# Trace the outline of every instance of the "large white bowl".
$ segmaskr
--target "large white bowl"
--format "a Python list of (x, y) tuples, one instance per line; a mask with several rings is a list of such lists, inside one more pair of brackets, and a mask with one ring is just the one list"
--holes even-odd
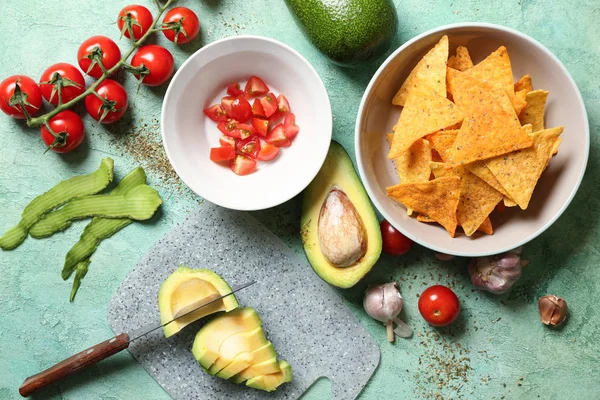
[[(168, 158), (179, 177), (195, 192), (208, 201), (227, 208), (239, 210), (258, 210), (276, 206), (292, 198), (304, 189), (317, 174), (325, 159), (330, 144), (332, 132), (332, 120), (330, 103), (325, 87), (315, 70), (299, 53), (282, 43), (268, 38), (255, 36), (236, 36), (213, 42), (194, 53), (178, 70), (167, 89), (162, 109), (161, 128), (163, 142)], [(228, 84), (236, 81), (244, 83), (252, 75), (261, 76), (276, 94), (283, 93), (288, 99), (300, 130), (291, 147), (283, 149), (277, 158), (270, 162), (259, 162), (259, 170), (247, 176), (237, 176), (226, 166), (219, 165), (209, 160), (210, 147), (218, 147), (221, 134), (215, 123), (204, 116), (203, 109), (219, 102), (225, 94), (224, 90)]]
[[(572, 200), (583, 178), (589, 154), (589, 126), (584, 103), (575, 82), (558, 58), (537, 41), (517, 31), (497, 25), (476, 23), (443, 26), (424, 33), (407, 42), (390, 56), (376, 72), (366, 90), (360, 105), (356, 125), (355, 147), (359, 172), (363, 183), (377, 209), (396, 228), (408, 237), (422, 245), (438, 252), (469, 257), (496, 254), (518, 247), (537, 237), (558, 219)], [(558, 155), (554, 157), (538, 182), (527, 210), (523, 211), (516, 207), (491, 215), (495, 233), (491, 236), (478, 234), (470, 238), (459, 232), (455, 238), (451, 238), (444, 229), (435, 224), (420, 223), (407, 215), (404, 207), (386, 196), (386, 187), (397, 184), (398, 180), (393, 164), (387, 157), (389, 147), (384, 133), (391, 132), (398, 119), (400, 108), (391, 104), (391, 99), (411, 70), (427, 51), (433, 47), (445, 33), (449, 38), (451, 55), (457, 45), (467, 45), (476, 64), (501, 45), (506, 46), (512, 63), (515, 80), (526, 74), (531, 75), (534, 89), (544, 89), (549, 91), (546, 110), (546, 127), (565, 126)]]

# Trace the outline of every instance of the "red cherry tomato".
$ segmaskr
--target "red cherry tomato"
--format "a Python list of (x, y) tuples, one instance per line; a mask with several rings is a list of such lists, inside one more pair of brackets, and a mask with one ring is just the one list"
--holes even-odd
[(133, 31), (134, 40), (138, 40), (153, 26), (153, 17), (151, 12), (145, 7), (141, 5), (128, 5), (121, 10), (118, 16), (117, 24), (122, 34), (128, 38), (130, 38), (130, 30)]
[(277, 99), (273, 93), (269, 92), (265, 97), (261, 98), (260, 102), (263, 107), (265, 114), (267, 118), (271, 117), (276, 112), (278, 108)]
[(204, 114), (209, 117), (209, 118), (215, 122), (227, 122), (227, 117), (226, 113), (222, 108), (220, 104), (217, 104), (205, 109), (204, 110)]
[(59, 113), (49, 120), (48, 124), (53, 132), (60, 137), (56, 138), (52, 134), (43, 124), (40, 130), (43, 142), (52, 150), (57, 153), (67, 153), (77, 148), (83, 141), (85, 136), (84, 131), (84, 125), (79, 115), (69, 110), (66, 110)]
[(85, 83), (82, 73), (74, 66), (67, 63), (58, 63), (51, 66), (44, 71), (40, 79), (40, 87), (42, 95), (47, 101), (56, 106), (60, 98), (63, 104), (68, 102), (83, 93), (85, 89)]
[(251, 136), (255, 135), (255, 129), (251, 126), (247, 124), (239, 124), (238, 122), (236, 129), (239, 133), (239, 137), (243, 140)]
[(229, 84), (226, 91), (228, 95), (235, 97), (237, 97), (243, 94), (244, 93), (240, 86), (240, 84), (236, 82)]
[(265, 119), (259, 118), (254, 117), (253, 119), (252, 117), (252, 125), (256, 132), (256, 134), (263, 138), (266, 138), (268, 134), (269, 121)]
[(291, 141), (287, 137), (284, 131), (283, 124), (279, 124), (273, 128), (268, 134), (265, 140), (268, 143), (278, 147), (288, 147), (291, 145)]
[(92, 93), (85, 98), (85, 105), (88, 112), (94, 119), (99, 121), (104, 124), (109, 124), (117, 121), (123, 116), (128, 106), (128, 97), (124, 88), (117, 82), (110, 79), (105, 79), (96, 89), (96, 93), (106, 101), (103, 101), (96, 95)]
[(231, 107), (233, 102), (236, 98), (232, 96), (226, 96), (221, 99), (221, 107), (228, 115), (231, 111)]
[(249, 102), (243, 97), (235, 98), (231, 104), (231, 110), (227, 113), (230, 117), (240, 122), (246, 122), (252, 118), (252, 108)]
[(266, 143), (261, 146), (260, 154), (259, 152), (257, 159), (264, 161), (268, 161), (272, 160), (279, 154), (280, 150), (279, 148), (275, 146), (268, 143)]
[(101, 61), (106, 70), (109, 70), (115, 66), (121, 59), (121, 53), (119, 48), (113, 40), (105, 36), (98, 35), (88, 39), (81, 44), (78, 50), (77, 57), (80, 68), (88, 75), (94, 78), (99, 78), (102, 74), (102, 69), (89, 58), (95, 54), (99, 57), (101, 56)]
[(262, 118), (266, 118), (266, 116), (264, 110), (260, 101), (260, 99), (254, 99), (254, 101), (252, 107), (252, 112), (253, 116)]
[(382, 248), (385, 253), (390, 255), (397, 256), (405, 254), (411, 249), (413, 242), (393, 227), (387, 220), (383, 220), (380, 225), (381, 232), (382, 236), (383, 244)]
[(445, 286), (440, 285), (436, 285), (426, 289), (419, 298), (418, 305), (419, 310), (424, 319), (432, 326), (446, 326), (452, 323), (458, 317), (460, 310), (460, 306), (458, 298), (452, 290)]
[(236, 146), (236, 150), (238, 154), (244, 155), (256, 159), (260, 153), (261, 147), (260, 140), (257, 136), (253, 136), (237, 142)]
[(280, 116), (284, 116), (288, 114), (290, 111), (290, 106), (288, 101), (284, 95), (280, 94), (277, 98), (277, 102), (278, 106), (277, 111), (280, 115)]
[(225, 135), (234, 138), (240, 138), (240, 132), (238, 129), (238, 124), (236, 121), (232, 120), (228, 120), (225, 122), (220, 122), (217, 124), (217, 128)]
[(233, 172), (240, 176), (249, 174), (256, 170), (256, 161), (248, 157), (242, 155), (238, 155), (230, 161), (230, 167)]
[(230, 146), (224, 146), (226, 147), (211, 148), (210, 155), (210, 160), (214, 162), (228, 161), (233, 159), (236, 155), (234, 148)]
[(236, 139), (229, 136), (222, 136), (219, 140), (220, 145), (221, 147), (225, 147), (229, 146), (230, 147), (235, 148), (236, 144)]
[(245, 87), (245, 92), (248, 96), (252, 97), (257, 96), (261, 96), (267, 94), (269, 91), (269, 89), (265, 82), (260, 78), (256, 76), (252, 76), (248, 81)]
[(26, 118), (20, 106), (10, 104), (11, 100), (15, 94), (15, 90), (18, 84), (20, 91), (17, 95), (24, 102), (26, 111), (32, 116), (38, 112), (42, 105), (42, 96), (41, 91), (37, 83), (32, 79), (23, 75), (15, 75), (7, 78), (0, 83), (0, 109), (6, 114), (16, 119), (24, 119)]
[(174, 59), (171, 53), (163, 47), (156, 45), (147, 45), (139, 48), (131, 60), (131, 65), (134, 67), (144, 66), (142, 74), (134, 74), (138, 79), (142, 78), (142, 83), (148, 86), (158, 86), (169, 80), (173, 73), (174, 69)]
[(169, 30), (163, 30), (165, 37), (169, 40), (178, 44), (184, 44), (193, 40), (198, 34), (200, 30), (200, 23), (195, 13), (190, 9), (183, 7), (175, 7), (167, 12), (164, 19), (163, 18), (162, 28), (174, 28)]
[(298, 125), (296, 125), (295, 120), (295, 116), (292, 112), (285, 117), (284, 122), (284, 127), (283, 125), (285, 135), (289, 140), (293, 140), (299, 132), (300, 129)]

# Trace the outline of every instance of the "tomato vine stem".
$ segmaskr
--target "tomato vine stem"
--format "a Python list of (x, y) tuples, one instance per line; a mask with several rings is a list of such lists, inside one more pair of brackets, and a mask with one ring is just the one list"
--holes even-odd
[[(27, 125), (30, 127), (38, 127), (48, 122), (52, 117), (65, 110), (70, 108), (86, 97), (90, 94), (95, 92), (96, 88), (108, 77), (110, 76), (122, 67), (133, 53), (137, 49), (143, 44), (150, 34), (154, 33), (157, 29), (151, 28), (137, 41), (132, 41), (132, 46), (130, 50), (126, 52), (124, 56), (111, 68), (107, 70), (101, 66), (103, 72), (101, 77), (99, 78), (81, 94), (64, 104), (60, 104), (55, 108), (49, 112), (40, 116), (33, 118), (27, 118)], [(158, 8), (158, 13), (154, 19), (152, 26), (156, 26), (159, 22), (163, 14), (175, 0), (167, 0), (162, 6), (158, 0), (154, 0)]]

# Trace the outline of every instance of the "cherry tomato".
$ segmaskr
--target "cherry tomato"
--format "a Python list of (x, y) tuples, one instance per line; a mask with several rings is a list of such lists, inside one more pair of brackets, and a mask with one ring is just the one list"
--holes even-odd
[(162, 28), (173, 28), (168, 30), (163, 30), (165, 37), (169, 40), (178, 44), (184, 44), (193, 40), (198, 34), (200, 30), (200, 23), (195, 13), (190, 9), (183, 7), (175, 7), (167, 12), (164, 19), (163, 18)]
[(245, 92), (248, 96), (252, 97), (257, 96), (261, 96), (267, 94), (269, 91), (269, 89), (265, 82), (260, 78), (256, 76), (252, 76), (248, 81), (245, 87)]
[(226, 96), (221, 99), (221, 107), (228, 115), (231, 111), (231, 107), (233, 102), (236, 98), (232, 96)]
[(268, 133), (269, 121), (265, 119), (259, 118), (254, 117), (253, 119), (252, 117), (252, 125), (256, 132), (256, 134), (263, 138), (266, 138)]
[(460, 306), (458, 298), (452, 290), (445, 286), (440, 285), (436, 285), (428, 288), (423, 292), (419, 298), (418, 305), (419, 310), (424, 319), (432, 326), (446, 326), (452, 323), (458, 317), (460, 310)]
[(233, 172), (240, 176), (249, 174), (256, 170), (256, 161), (248, 157), (241, 155), (237, 155), (234, 159), (230, 160), (230, 167)]
[(174, 59), (171, 53), (164, 47), (156, 45), (147, 45), (139, 48), (139, 49), (132, 58), (131, 63), (132, 67), (137, 67), (144, 66), (142, 74), (134, 74), (138, 79), (142, 79), (142, 83), (148, 86), (158, 86), (166, 82), (172, 76), (174, 69)]
[(266, 143), (261, 146), (260, 154), (259, 152), (257, 159), (264, 161), (268, 161), (272, 160), (279, 154), (280, 150), (279, 148), (275, 146), (268, 143)]
[(257, 136), (253, 136), (237, 142), (236, 146), (236, 150), (238, 154), (244, 155), (256, 159), (260, 153), (261, 147), (260, 140)]
[(243, 94), (244, 93), (240, 86), (240, 84), (236, 82), (229, 84), (226, 91), (230, 96), (237, 97)]
[(283, 124), (279, 124), (271, 130), (268, 134), (265, 140), (268, 143), (278, 147), (289, 147), (291, 144), (290, 140), (287, 137), (284, 132)]
[(77, 148), (83, 141), (85, 136), (84, 131), (84, 125), (79, 115), (68, 109), (57, 114), (49, 120), (48, 124), (50, 128), (59, 137), (55, 138), (49, 130), (43, 124), (40, 130), (43, 142), (53, 151), (57, 153), (67, 153)]
[(236, 130), (239, 132), (239, 136), (242, 140), (254, 135), (256, 134), (255, 129), (251, 126), (247, 124), (237, 124)]
[[(0, 83), (0, 109), (6, 114), (16, 119), (24, 119), (26, 118), (20, 106), (16, 104), (11, 105), (11, 99), (16, 100), (19, 96), (24, 103), (26, 111), (32, 116), (38, 112), (42, 105), (42, 96), (41, 91), (37, 83), (32, 79), (23, 75), (15, 75), (7, 78)], [(15, 90), (18, 84), (19, 90), (15, 96)]]
[(151, 12), (145, 7), (141, 5), (128, 5), (121, 10), (118, 16), (117, 24), (122, 34), (128, 38), (130, 38), (130, 30), (133, 31), (134, 40), (138, 40), (153, 26), (153, 17)]
[(280, 94), (277, 98), (277, 104), (278, 104), (277, 108), (277, 112), (282, 116), (283, 116), (287, 115), (290, 111), (290, 106), (288, 101), (284, 95)]
[(300, 129), (298, 125), (296, 125), (295, 120), (295, 116), (292, 112), (285, 117), (284, 122), (284, 127), (283, 125), (285, 135), (289, 140), (293, 140), (299, 132)]
[(250, 103), (243, 97), (235, 98), (231, 104), (231, 110), (227, 112), (230, 117), (240, 122), (245, 122), (252, 118), (252, 109)]
[(232, 160), (236, 156), (234, 148), (230, 146), (224, 146), (226, 147), (211, 148), (210, 155), (210, 160), (214, 162), (227, 161)]
[(405, 254), (412, 248), (413, 242), (393, 227), (387, 220), (383, 220), (380, 225), (383, 242), (382, 248), (385, 253), (396, 256)]
[(123, 116), (128, 106), (128, 97), (124, 88), (117, 82), (110, 79), (105, 79), (96, 89), (96, 93), (105, 100), (103, 101), (96, 95), (92, 93), (85, 98), (85, 105), (88, 112), (94, 119), (99, 121), (104, 124), (109, 124), (117, 121)]
[(80, 45), (77, 55), (79, 66), (86, 74), (94, 78), (98, 78), (102, 76), (102, 70), (95, 60), (90, 59), (95, 57), (101, 61), (106, 70), (109, 70), (115, 66), (121, 59), (121, 53), (119, 48), (113, 40), (105, 36), (98, 35), (89, 38)]
[(224, 134), (227, 136), (234, 138), (240, 138), (240, 132), (238, 129), (238, 123), (235, 121), (230, 119), (225, 122), (220, 122), (217, 124), (217, 128)]
[(226, 122), (228, 118), (227, 117), (226, 113), (222, 108), (220, 104), (217, 104), (205, 109), (204, 110), (204, 114), (209, 117), (209, 118), (215, 122)]
[(261, 98), (261, 104), (263, 107), (265, 114), (267, 118), (271, 117), (276, 112), (278, 108), (277, 99), (270, 91), (265, 97)]
[(61, 98), (63, 104), (69, 101), (83, 93), (85, 89), (85, 83), (82, 73), (74, 66), (67, 63), (58, 63), (51, 66), (44, 71), (40, 79), (40, 87), (42, 95), (47, 101), (56, 106)]
[(260, 101), (260, 99), (254, 99), (254, 101), (252, 107), (252, 112), (253, 116), (262, 118), (266, 118), (266, 116), (264, 110)]
[(229, 146), (230, 147), (235, 148), (236, 144), (236, 139), (229, 136), (222, 136), (219, 140), (220, 146), (223, 147)]

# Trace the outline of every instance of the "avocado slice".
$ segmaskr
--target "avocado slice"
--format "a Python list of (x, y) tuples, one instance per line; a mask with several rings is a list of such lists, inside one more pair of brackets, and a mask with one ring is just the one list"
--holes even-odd
[(361, 182), (354, 169), (351, 159), (341, 145), (332, 141), (327, 157), (320, 171), (304, 192), (301, 222), (301, 234), (304, 250), (312, 267), (321, 278), (332, 285), (342, 288), (352, 287), (369, 272), (379, 258), (382, 247), (382, 239), (378, 219)]
[[(224, 379), (230, 379), (235, 383), (240, 383), (250, 378), (252, 376), (241, 379), (240, 375), (247, 376), (250, 372), (254, 370), (252, 367), (257, 367), (260, 372), (258, 375), (269, 373), (273, 373), (279, 371), (279, 367), (277, 362), (273, 363), (276, 365), (262, 365), (262, 364), (272, 360), (276, 360), (276, 352), (271, 342), (268, 342), (267, 344), (260, 348), (251, 352), (247, 352), (239, 354), (232, 363), (217, 373), (218, 376)], [(237, 366), (233, 364), (238, 360), (245, 361), (250, 360), (245, 368), (233, 372)], [(268, 369), (270, 372), (261, 372)]]
[(232, 336), (241, 332), (250, 332), (261, 326), (262, 322), (254, 309), (250, 308), (238, 308), (225, 314), (219, 315), (208, 322), (197, 332), (193, 345), (192, 352), (197, 360), (207, 371), (220, 356), (220, 350), (223, 343)]
[[(216, 374), (235, 360), (236, 357), (242, 353), (248, 352), (249, 353), (264, 346), (268, 341), (263, 330), (260, 326), (249, 332), (241, 332), (231, 336), (222, 343), (219, 349), (219, 356), (215, 362), (208, 368), (208, 372), (212, 375)], [(234, 373), (237, 373), (249, 366), (247, 366)], [(249, 357), (251, 363), (252, 355), (247, 356)]]
[(229, 378), (232, 382), (237, 383), (241, 383), (257, 376), (258, 376), (276, 373), (280, 371), (279, 361), (275, 358), (270, 359), (261, 363), (252, 365), (235, 375)]
[(315, 47), (336, 64), (350, 66), (363, 62), (377, 59), (387, 51), (396, 33), (398, 23), (394, 3), (390, 0), (286, 0), (287, 5), (300, 27)]
[(250, 379), (246, 382), (246, 385), (253, 388), (270, 392), (274, 391), (283, 383), (292, 381), (292, 373), (291, 366), (287, 362), (283, 360), (279, 360), (280, 371), (276, 373), (258, 376)]
[[(193, 307), (203, 301), (207, 302), (231, 292), (231, 288), (219, 275), (208, 269), (191, 269), (182, 265), (166, 279), (161, 286), (158, 295), (158, 303), (162, 324), (166, 323), (174, 319), (177, 313), (181, 312), (185, 313), (186, 307)], [(169, 337), (177, 333), (187, 325), (199, 319), (211, 314), (222, 311), (231, 311), (239, 306), (235, 295), (229, 295), (167, 325), (163, 328), (165, 337)]]

